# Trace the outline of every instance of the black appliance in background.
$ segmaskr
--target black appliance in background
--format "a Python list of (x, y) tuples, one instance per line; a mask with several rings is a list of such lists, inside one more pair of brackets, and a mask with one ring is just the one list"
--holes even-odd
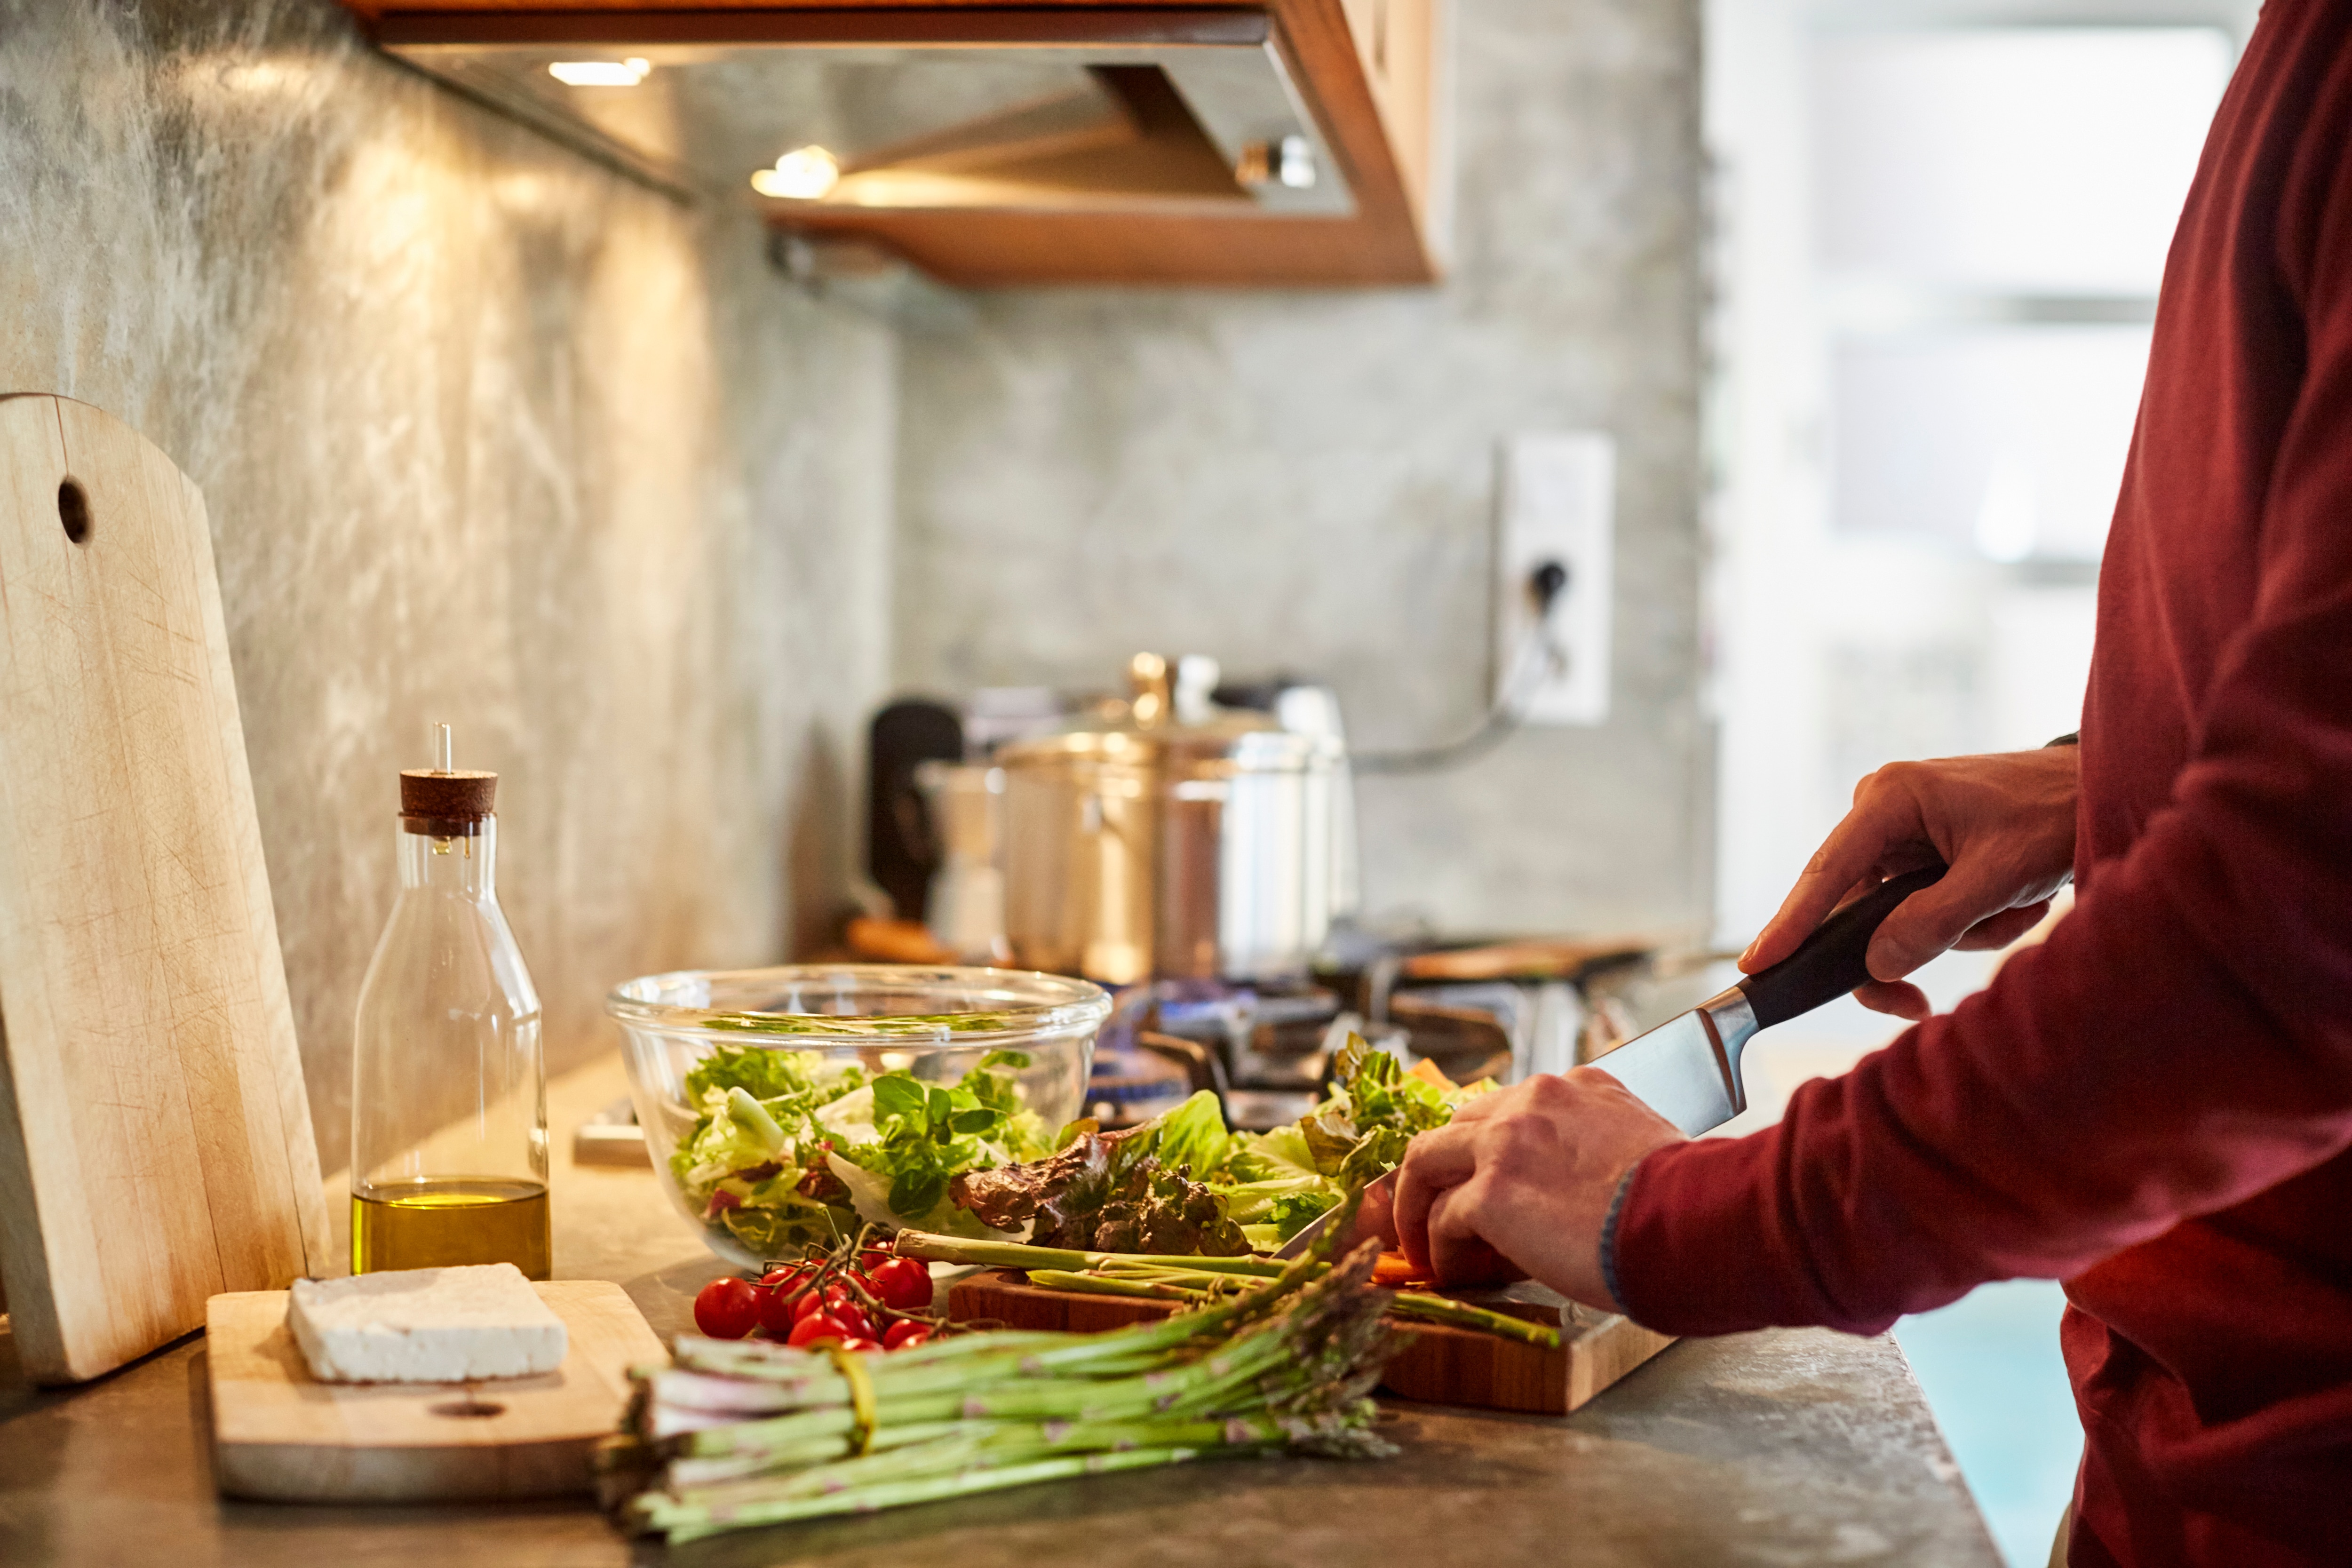
[(870, 876), (890, 899), (896, 919), (918, 922), (924, 920), (928, 889), (942, 854), (915, 776), (919, 765), (929, 761), (961, 762), (966, 752), (963, 721), (956, 708), (926, 700), (900, 700), (883, 707), (869, 725), (868, 784), (869, 787), (867, 863)]

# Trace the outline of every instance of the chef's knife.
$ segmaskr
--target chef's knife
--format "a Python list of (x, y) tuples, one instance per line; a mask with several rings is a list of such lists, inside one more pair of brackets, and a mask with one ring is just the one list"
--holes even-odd
[[(1731, 1119), (1748, 1105), (1739, 1060), (1746, 1043), (1760, 1029), (1804, 1015), (1869, 981), (1865, 962), (1868, 945), (1882, 921), (1906, 899), (1938, 880), (1947, 868), (1939, 864), (1892, 879), (1829, 916), (1788, 958), (1606, 1054), (1592, 1065), (1611, 1075), (1686, 1135), (1696, 1136)], [(1339, 1211), (1335, 1209), (1313, 1221), (1276, 1252), (1276, 1258), (1300, 1256)], [(1393, 1170), (1373, 1185), (1393, 1185)]]
[[(1289, 1260), (1300, 1257), (1328, 1229), (1346, 1205), (1340, 1205), (1329, 1210), (1309, 1222), (1272, 1254), (1277, 1260)], [(1362, 1215), (1366, 1210), (1381, 1211), (1391, 1202), (1398, 1171), (1391, 1169), (1373, 1180), (1364, 1190), (1363, 1200), (1355, 1212)], [(1383, 1217), (1374, 1224), (1374, 1229), (1384, 1227), (1387, 1222)], [(1359, 1237), (1367, 1234), (1360, 1224), (1356, 1230)]]
[(1870, 980), (1864, 960), (1872, 938), (1883, 921), (1906, 899), (1939, 879), (1947, 868), (1937, 865), (1894, 878), (1828, 917), (1790, 957), (1598, 1058), (1592, 1065), (1609, 1074), (1685, 1134), (1695, 1137), (1729, 1120), (1748, 1105), (1739, 1065), (1743, 1047), (1758, 1031), (1811, 1011)]

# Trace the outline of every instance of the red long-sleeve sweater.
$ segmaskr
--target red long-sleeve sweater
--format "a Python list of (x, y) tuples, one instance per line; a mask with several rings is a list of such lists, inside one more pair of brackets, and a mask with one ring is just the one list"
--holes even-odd
[(2214, 124), (2166, 268), (2140, 416), (2101, 575), (2097, 638), (2082, 733), (2076, 908), (2044, 945), (2021, 954), (1958, 1010), (1911, 1029), (1842, 1079), (1804, 1085), (1774, 1130), (1654, 1152), (1628, 1183), (1615, 1222), (1612, 1263), (1633, 1316), (1658, 1329), (1692, 1334), (1810, 1323), (1870, 1332), (2003, 1277), (2061, 1278), (2071, 1300), (2062, 1336), (2087, 1436), (2071, 1561), (2077, 1565), (2352, 1563), (2352, 2), (2269, 0)]

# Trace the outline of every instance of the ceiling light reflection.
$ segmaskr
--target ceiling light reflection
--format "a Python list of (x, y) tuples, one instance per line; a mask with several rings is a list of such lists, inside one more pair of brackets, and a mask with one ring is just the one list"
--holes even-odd
[(646, 58), (633, 57), (622, 61), (598, 60), (552, 62), (547, 67), (550, 74), (569, 87), (633, 87), (640, 83), (651, 70), (651, 64)]
[(811, 145), (784, 153), (772, 168), (757, 171), (751, 176), (751, 185), (761, 196), (811, 201), (824, 196), (833, 189), (841, 175), (837, 159), (824, 147)]

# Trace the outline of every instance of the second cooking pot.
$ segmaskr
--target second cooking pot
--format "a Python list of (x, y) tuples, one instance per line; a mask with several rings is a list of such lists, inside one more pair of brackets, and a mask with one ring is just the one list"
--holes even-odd
[(994, 759), (1003, 770), (1005, 924), (1016, 963), (1121, 984), (1150, 977), (1265, 979), (1301, 973), (1330, 928), (1334, 890), (1349, 879), (1344, 748), (1336, 737), (1287, 731), (1264, 714), (1211, 708), (1204, 690), (1178, 693), (1161, 658), (1140, 654), (1130, 663), (1131, 700), (1102, 721), (1003, 746)]

